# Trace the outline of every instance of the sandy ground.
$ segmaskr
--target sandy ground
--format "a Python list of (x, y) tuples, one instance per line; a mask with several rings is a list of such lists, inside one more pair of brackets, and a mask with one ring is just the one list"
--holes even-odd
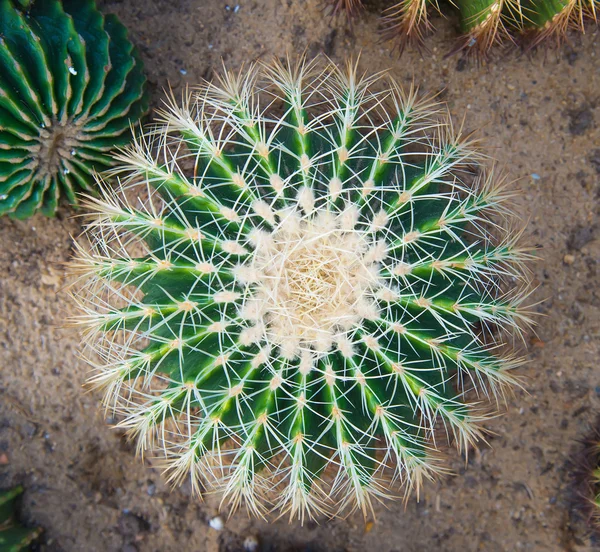
[(154, 105), (159, 103), (162, 89), (170, 83), (176, 90), (209, 77), (223, 60), (229, 67), (289, 51), (325, 52), (337, 61), (361, 52), (361, 66), (373, 72), (388, 68), (399, 81), (408, 84), (414, 77), (425, 93), (441, 92), (453, 115), (470, 130), (479, 129), (487, 145), (522, 191), (517, 208), (529, 222), (525, 239), (541, 248), (541, 260), (534, 268), (538, 287), (533, 300), (541, 300), (538, 335), (529, 337), (528, 365), (522, 372), (526, 389), (509, 398), (505, 414), (485, 424), (493, 436), (466, 460), (450, 451), (449, 463), (457, 475), (427, 486), (420, 500), (377, 507), (375, 523), (366, 524), (360, 516), (316, 524), (261, 523), (239, 513), (231, 517), (221, 533), (207, 527), (219, 504), (210, 496), (204, 503), (191, 498), (187, 487), (170, 492), (156, 469), (135, 459), (132, 447), (104, 421), (97, 395), (81, 388), (89, 369), (78, 357), (76, 333), (59, 327), (71, 310), (61, 264), (69, 259), (80, 222), (64, 207), (53, 221), (38, 216), (24, 223), (0, 219), (0, 394), (0, 487), (22, 482), (27, 489), (23, 503), (23, 520), (46, 528), (42, 551), (239, 551), (246, 535), (258, 534), (264, 551), (355, 551), (406, 552), (426, 550), (452, 551), (567, 551), (600, 550), (570, 506), (570, 456), (600, 410), (600, 286), (600, 32), (592, 28), (557, 51), (541, 51), (529, 56), (507, 53), (482, 66), (443, 56), (452, 46), (456, 20), (435, 20), (438, 31), (428, 42), (430, 54), (409, 51), (399, 60), (378, 42), (376, 14), (370, 12), (350, 33), (343, 24), (325, 17), (317, 0), (240, 0), (239, 6), (215, 0), (104, 0), (100, 7), (120, 15), (140, 49), (147, 67)]

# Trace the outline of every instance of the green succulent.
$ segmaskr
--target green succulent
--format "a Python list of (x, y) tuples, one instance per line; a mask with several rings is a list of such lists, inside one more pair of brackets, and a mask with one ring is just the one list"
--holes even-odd
[(157, 445), (173, 483), (190, 476), (194, 490), (216, 487), (232, 509), (243, 503), (255, 514), (264, 515), (269, 507), (301, 518), (359, 507), (366, 513), (377, 499), (420, 485), (422, 479), (444, 469), (436, 457), (443, 429), (462, 447), (477, 440), (484, 415), (467, 399), (470, 388), (492, 396), (512, 381), (511, 370), (521, 362), (502, 346), (502, 334), (530, 321), (522, 306), (526, 294), (523, 263), (530, 255), (517, 245), (517, 235), (505, 229), (507, 193), (494, 171), (472, 174), (481, 156), (441, 113), (439, 106), (395, 85), (378, 92), (375, 78), (359, 78), (353, 64), (344, 69), (318, 63), (258, 66), (237, 74), (225, 73), (218, 84), (206, 84), (179, 108), (174, 101), (161, 115), (162, 127), (140, 138), (118, 157), (121, 191), (106, 187), (102, 199), (90, 200), (89, 248), (82, 245), (72, 269), (80, 274), (73, 294), (80, 307), (89, 357), (98, 372), (91, 381), (106, 390), (105, 403), (114, 409), (142, 451)]
[(131, 138), (130, 128), (147, 109), (147, 98), (144, 92), (145, 79), (142, 64), (135, 49), (127, 37), (126, 29), (114, 15), (103, 16), (96, 8), (93, 0), (38, 0), (17, 4), (10, 0), (0, 0), (0, 215), (7, 214), (15, 218), (26, 218), (39, 211), (48, 216), (54, 215), (61, 195), (76, 205), (78, 191), (94, 192), (93, 173), (111, 166), (110, 150), (125, 145)]
[(15, 518), (15, 504), (18, 497), (23, 493), (23, 489), (20, 485), (9, 490), (0, 491), (0, 550), (3, 552), (19, 552), (25, 550), (29, 550), (29, 545), (41, 534), (41, 529), (37, 528), (32, 529), (21, 526)]

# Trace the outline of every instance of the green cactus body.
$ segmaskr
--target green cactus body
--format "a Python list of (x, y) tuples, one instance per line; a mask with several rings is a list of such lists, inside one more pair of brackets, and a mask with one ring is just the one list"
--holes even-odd
[(485, 23), (495, 13), (501, 12), (502, 7), (501, 3), (494, 0), (460, 0), (457, 4), (461, 14), (461, 29), (464, 33), (468, 33), (472, 30)]
[(583, 32), (586, 18), (596, 19), (596, 11), (598, 4), (595, 0), (524, 0), (522, 4), (522, 9), (519, 14), (520, 17), (514, 19), (515, 24), (530, 40), (533, 47), (545, 40), (549, 39), (559, 43), (564, 39), (568, 31), (573, 28)]
[(0, 491), (0, 549), (4, 552), (18, 552), (29, 549), (29, 545), (40, 535), (42, 529), (36, 528), (32, 529), (21, 526), (15, 519), (15, 502), (19, 495), (23, 494), (23, 489), (20, 485), (12, 489), (4, 491)]
[(526, 17), (525, 22), (526, 28), (532, 28), (541, 29), (559, 15), (569, 10), (571, 6), (578, 3), (571, 0), (540, 0), (523, 3)]
[[(395, 84), (383, 93), (372, 92), (373, 78), (357, 78), (356, 69), (276, 64), (236, 75), (226, 73), (219, 85), (208, 85), (178, 108), (174, 102), (162, 115), (164, 128), (138, 140), (119, 157), (123, 196), (107, 188), (103, 199), (89, 201), (91, 252), (82, 247), (73, 268), (81, 272), (75, 295), (97, 370), (92, 382), (106, 389), (106, 403), (123, 416), (122, 426), (138, 439), (140, 452), (158, 441), (173, 483), (190, 476), (194, 489), (216, 487), (233, 508), (244, 502), (253, 513), (263, 514), (271, 497), (274, 508), (298, 517), (358, 507), (367, 513), (373, 497), (389, 496), (401, 481), (411, 487), (440, 470), (433, 438), (434, 428), (444, 428), (462, 447), (478, 438), (482, 413), (468, 404), (465, 394), (472, 386), (485, 394), (498, 392), (520, 361), (500, 349), (498, 328), (512, 329), (528, 319), (520, 307), (524, 292), (502, 293), (499, 283), (506, 278), (522, 281), (522, 263), (528, 256), (498, 221), (489, 227), (487, 213), (506, 214), (505, 194), (493, 175), (474, 177), (466, 170), (479, 159), (472, 146), (440, 114), (438, 106), (401, 92)], [(134, 207), (127, 199), (136, 189), (156, 192), (144, 207)]]
[(469, 52), (475, 51), (481, 54), (485, 54), (496, 43), (501, 42), (502, 38), (506, 37), (507, 33), (502, 20), (502, 14), (504, 6), (504, 0), (461, 0), (456, 4), (460, 12), (461, 29), (463, 37), (459, 44), (459, 48)]
[(77, 190), (93, 191), (93, 172), (111, 165), (110, 150), (119, 145), (124, 145), (131, 139), (130, 128), (147, 109), (147, 99), (144, 93), (145, 80), (142, 64), (121, 23), (112, 15), (104, 16), (98, 12), (92, 0), (36, 0), (24, 11), (16, 6), (12, 0), (0, 0), (0, 215), (7, 214), (16, 218), (26, 218), (39, 211), (49, 216), (54, 215), (61, 194), (75, 204)]

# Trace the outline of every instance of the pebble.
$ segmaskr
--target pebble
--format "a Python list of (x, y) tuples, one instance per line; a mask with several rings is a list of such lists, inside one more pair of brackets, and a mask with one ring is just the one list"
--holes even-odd
[(219, 531), (223, 530), (224, 526), (224, 522), (221, 516), (215, 516), (209, 520), (209, 526), (214, 529), (218, 531)]
[(259, 542), (258, 537), (254, 535), (251, 535), (246, 537), (243, 543), (243, 547), (245, 551), (250, 552), (258, 552), (259, 548)]
[(566, 254), (565, 256), (564, 254), (563, 260), (564, 264), (568, 265), (572, 265), (573, 264), (575, 260), (575, 256), (571, 254)]

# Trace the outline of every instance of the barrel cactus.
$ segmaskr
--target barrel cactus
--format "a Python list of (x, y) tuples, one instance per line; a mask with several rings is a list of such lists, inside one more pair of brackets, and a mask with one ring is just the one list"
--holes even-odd
[(96, 8), (93, 0), (44, 0), (26, 1), (0, 0), (0, 215), (7, 214), (16, 218), (26, 218), (39, 211), (49, 216), (54, 216), (61, 194), (75, 205), (78, 190), (93, 191), (93, 173), (111, 165), (109, 152), (116, 146), (125, 145), (131, 138), (130, 128), (148, 108), (144, 89), (145, 80), (142, 64), (123, 26), (114, 15), (103, 16)]
[(205, 84), (179, 107), (173, 99), (161, 114), (159, 125), (118, 155), (120, 190), (105, 187), (103, 199), (89, 199), (88, 245), (81, 244), (72, 268), (78, 275), (74, 289), (89, 358), (97, 370), (91, 381), (105, 390), (105, 401), (138, 444), (138, 451), (159, 450), (172, 483), (190, 477), (194, 490), (219, 489), (230, 509), (242, 504), (259, 516), (272, 509), (301, 517), (361, 508), (366, 514), (375, 500), (415, 486), (444, 468), (436, 452), (444, 432), (462, 448), (477, 440), (485, 413), (466, 398), (469, 389), (494, 397), (509, 383), (519, 359), (502, 345), (502, 334), (527, 323), (523, 264), (529, 254), (517, 245), (517, 235), (504, 229), (508, 196), (494, 171), (483, 173), (476, 168), (481, 157), (473, 141), (456, 130), (437, 105), (393, 84), (379, 91), (373, 77), (358, 77), (354, 64), (344, 69), (314, 63), (276, 62), (237, 73), (225, 72), (217, 84)]

